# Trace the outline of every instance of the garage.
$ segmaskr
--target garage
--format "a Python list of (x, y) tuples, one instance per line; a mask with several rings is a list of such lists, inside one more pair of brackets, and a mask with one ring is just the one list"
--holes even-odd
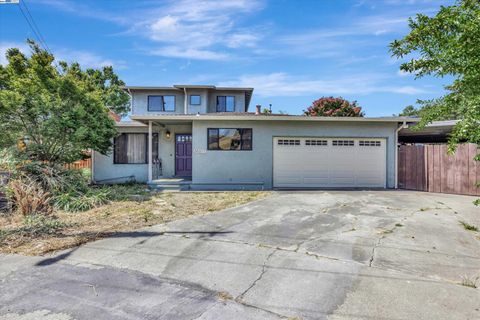
[(386, 139), (378, 138), (347, 138), (301, 137), (274, 137), (273, 142), (273, 186), (279, 188), (353, 188), (357, 187), (386, 188)]

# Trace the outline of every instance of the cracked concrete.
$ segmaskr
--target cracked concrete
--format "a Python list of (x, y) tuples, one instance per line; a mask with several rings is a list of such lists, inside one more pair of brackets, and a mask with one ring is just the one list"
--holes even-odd
[(102, 314), (102, 319), (277, 319), (292, 317), (310, 319), (480, 319), (480, 290), (458, 285), (462, 276), (480, 275), (480, 234), (466, 231), (458, 224), (461, 219), (480, 226), (480, 209), (473, 206), (471, 197), (400, 191), (311, 191), (307, 192), (278, 192), (269, 198), (239, 207), (174, 222), (98, 241), (49, 257), (0, 256), (0, 319), (31, 319), (33, 313), (39, 319), (90, 319)]

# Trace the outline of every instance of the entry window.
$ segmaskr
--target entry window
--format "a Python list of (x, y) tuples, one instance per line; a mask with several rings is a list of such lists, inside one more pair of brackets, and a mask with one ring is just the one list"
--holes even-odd
[(233, 96), (217, 96), (217, 102), (216, 111), (219, 112), (234, 112), (235, 110), (235, 97)]
[(199, 95), (190, 95), (190, 105), (200, 105), (201, 103), (201, 96)]
[(148, 111), (161, 111), (159, 112), (168, 111), (175, 111), (175, 96), (171, 95), (151, 95), (149, 96), (148, 97)]
[(208, 150), (239, 150), (252, 150), (252, 129), (240, 128), (209, 128), (208, 131)]
[(332, 143), (333, 146), (354, 146), (354, 141), (352, 140), (333, 140)]
[[(148, 135), (145, 133), (123, 133), (114, 138), (114, 164), (144, 164), (148, 163)], [(153, 159), (158, 159), (158, 133), (154, 133), (152, 137), (153, 141), (153, 146), (152, 151)]]
[(327, 140), (314, 140), (309, 139), (305, 140), (305, 145), (308, 146), (326, 146), (328, 145)]
[(298, 139), (279, 139), (277, 144), (279, 145), (283, 145), (298, 146), (300, 145), (300, 140)]
[(372, 147), (380, 147), (381, 145), (381, 141), (361, 141), (363, 140), (359, 141), (359, 146)]
[(179, 142), (192, 142), (192, 136), (190, 135), (185, 135), (181, 134), (183, 135), (177, 135), (176, 137), (176, 141)]

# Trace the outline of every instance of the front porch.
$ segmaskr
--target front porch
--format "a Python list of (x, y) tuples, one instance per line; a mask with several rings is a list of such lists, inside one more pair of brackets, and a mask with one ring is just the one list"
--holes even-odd
[(178, 188), (185, 189), (191, 181), (192, 171), (192, 121), (169, 121), (149, 120), (142, 122), (148, 125), (147, 144), (148, 151), (147, 164), (147, 182), (151, 187), (155, 186), (155, 189), (164, 188)]

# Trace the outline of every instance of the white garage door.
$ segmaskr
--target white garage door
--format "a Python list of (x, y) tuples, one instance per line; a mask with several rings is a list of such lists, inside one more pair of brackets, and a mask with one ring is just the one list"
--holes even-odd
[(386, 188), (386, 139), (356, 138), (321, 138), (278, 137), (274, 139), (273, 156), (273, 181), (274, 187), (297, 187), (301, 188), (316, 187), (375, 187)]

